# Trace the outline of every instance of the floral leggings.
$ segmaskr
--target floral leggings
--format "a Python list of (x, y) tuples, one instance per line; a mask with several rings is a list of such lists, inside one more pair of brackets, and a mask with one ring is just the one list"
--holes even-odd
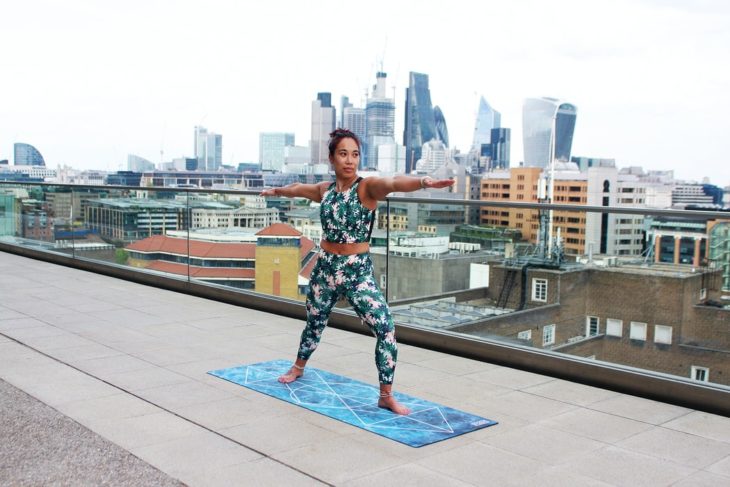
[(337, 255), (320, 250), (318, 260), (311, 274), (306, 303), (307, 317), (307, 324), (302, 333), (297, 357), (307, 361), (317, 347), (332, 309), (342, 294), (347, 298), (357, 314), (368, 326), (377, 339), (375, 350), (375, 359), (380, 384), (392, 384), (397, 357), (397, 347), (394, 324), (389, 308), (374, 279), (372, 262), (369, 253), (350, 255)]

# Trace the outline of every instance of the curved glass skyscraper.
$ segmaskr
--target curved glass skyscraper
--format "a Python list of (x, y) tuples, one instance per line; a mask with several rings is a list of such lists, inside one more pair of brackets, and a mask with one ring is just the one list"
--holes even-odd
[(436, 131), (437, 135), (437, 139), (441, 141), (447, 148), (449, 145), (449, 140), (448, 131), (446, 123), (445, 118), (442, 111), (439, 106), (434, 106), (434, 118)]
[(423, 144), (437, 137), (434, 113), (431, 102), (430, 91), (428, 85), (428, 74), (411, 72), (409, 78), (409, 86), (406, 91), (405, 125), (404, 134), (404, 145), (406, 149), (406, 173), (410, 173), (415, 167), (416, 163), (420, 158)]
[[(569, 161), (577, 113), (576, 106), (558, 99), (545, 97), (541, 98), (529, 98), (524, 101), (523, 108), (523, 132), (524, 166), (548, 167), (552, 157), (560, 161)], [(551, 147), (554, 148), (551, 157)]]
[(43, 157), (39, 151), (32, 145), (24, 143), (14, 143), (14, 165), (35, 166), (45, 166), (45, 162)]

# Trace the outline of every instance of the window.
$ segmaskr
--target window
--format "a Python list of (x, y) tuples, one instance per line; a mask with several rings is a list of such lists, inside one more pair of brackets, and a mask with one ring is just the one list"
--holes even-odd
[(556, 325), (552, 323), (551, 325), (547, 325), (543, 327), (543, 346), (550, 345), (555, 343), (555, 331)]
[(654, 339), (654, 343), (667, 344), (671, 345), (672, 341), (672, 327), (663, 325), (655, 325)]
[(531, 331), (533, 330), (527, 330), (519, 332), (518, 333), (517, 337), (518, 339), (527, 340), (531, 340)]
[(595, 336), (599, 334), (599, 318), (594, 316), (586, 316), (586, 331), (585, 336), (588, 337)]
[(632, 321), (630, 324), (630, 339), (635, 340), (640, 340), (645, 341), (647, 332), (647, 323), (635, 322)]
[(611, 336), (620, 337), (622, 336), (623, 324), (622, 320), (608, 318), (606, 321), (606, 335)]
[(690, 377), (694, 380), (704, 382), (709, 382), (709, 369), (705, 367), (695, 366), (691, 366), (691, 373)]
[(547, 287), (548, 283), (547, 279), (532, 278), (532, 300), (534, 301), (547, 302)]

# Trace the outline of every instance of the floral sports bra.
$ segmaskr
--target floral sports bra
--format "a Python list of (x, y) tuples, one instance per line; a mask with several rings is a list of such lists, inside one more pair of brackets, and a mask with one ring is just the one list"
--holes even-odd
[(334, 182), (328, 187), (322, 199), (320, 209), (320, 215), (323, 232), (324, 240), (335, 243), (355, 243), (368, 242), (371, 235), (375, 217), (375, 210), (371, 210), (363, 205), (360, 201), (357, 190), (362, 177), (358, 177), (354, 184), (346, 191), (336, 192)]

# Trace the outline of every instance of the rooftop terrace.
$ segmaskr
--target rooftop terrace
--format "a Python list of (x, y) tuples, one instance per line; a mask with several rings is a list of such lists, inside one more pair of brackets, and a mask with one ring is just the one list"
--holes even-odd
[[(0, 378), (79, 424), (62, 432), (67, 445), (96, 441), (78, 430), (94, 433), (175, 480), (191, 485), (501, 485), (730, 485), (730, 419), (724, 417), (402, 344), (396, 379), (396, 390), (499, 421), (498, 425), (421, 448), (415, 449), (207, 375), (208, 370), (293, 356), (302, 325), (301, 321), (0, 252)], [(89, 448), (81, 459), (77, 448), (8, 436), (8, 430), (44, 438), (55, 422), (39, 422), (29, 409), (14, 422), (33, 422), (34, 428), (0, 428), (0, 485), (51, 482), (74, 485), (86, 482), (83, 469), (114, 472), (109, 482), (140, 484), (159, 478), (147, 471), (135, 477), (137, 467), (113, 461), (105, 449)], [(310, 365), (371, 383), (377, 382), (372, 360), (373, 338), (337, 329), (328, 329)], [(6, 387), (0, 387), (0, 407), (21, 400)], [(50, 469), (45, 459), (70, 456)]]

